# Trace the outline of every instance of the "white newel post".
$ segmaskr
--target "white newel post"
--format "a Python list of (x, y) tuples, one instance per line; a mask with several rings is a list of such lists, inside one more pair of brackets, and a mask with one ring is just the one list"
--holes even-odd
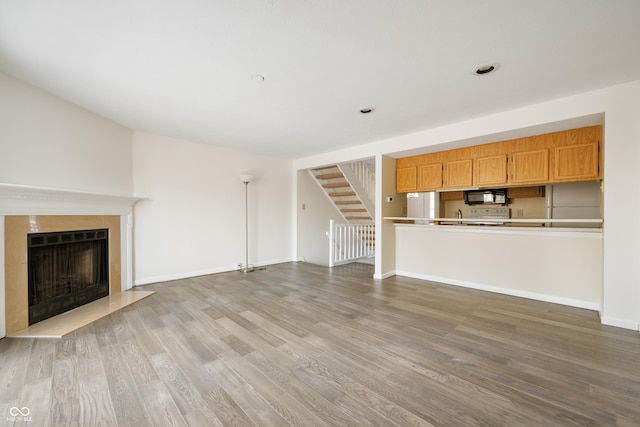
[(334, 220), (330, 220), (329, 241), (329, 267), (333, 267), (334, 265), (335, 249), (335, 234)]

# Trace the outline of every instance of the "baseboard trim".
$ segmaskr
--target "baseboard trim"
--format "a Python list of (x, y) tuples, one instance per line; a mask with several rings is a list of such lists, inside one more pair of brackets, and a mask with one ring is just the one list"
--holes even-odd
[[(184, 279), (201, 276), (229, 272), (234, 271), (238, 271), (239, 269), (237, 265), (221, 267), (196, 271), (172, 274), (170, 275), (157, 276), (135, 279), (134, 282), (134, 286), (141, 286), (156, 283), (158, 283)], [(253, 264), (250, 265), (255, 268), (268, 267), (266, 266), (296, 261), (292, 258), (288, 259), (275, 260)]]
[(396, 275), (447, 284), (457, 286), (497, 293), (524, 298), (547, 302), (591, 310), (601, 312), (601, 304), (593, 302), (531, 292), (477, 283), (427, 275), (418, 274), (402, 271), (396, 271)]
[(609, 316), (601, 316), (601, 323), (605, 325), (628, 329), (640, 332), (640, 323), (636, 320), (622, 319), (616, 318)]
[(374, 274), (374, 279), (376, 279), (383, 280), (396, 275), (396, 271), (394, 270), (388, 272), (380, 274)]

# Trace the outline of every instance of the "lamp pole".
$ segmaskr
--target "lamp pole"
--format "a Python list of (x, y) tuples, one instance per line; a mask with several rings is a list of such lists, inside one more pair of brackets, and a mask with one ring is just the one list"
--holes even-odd
[(253, 179), (252, 175), (247, 174), (243, 174), (239, 176), (245, 187), (245, 266), (241, 269), (243, 273), (247, 273), (255, 270), (249, 266), (249, 221), (248, 198), (248, 186), (249, 182)]

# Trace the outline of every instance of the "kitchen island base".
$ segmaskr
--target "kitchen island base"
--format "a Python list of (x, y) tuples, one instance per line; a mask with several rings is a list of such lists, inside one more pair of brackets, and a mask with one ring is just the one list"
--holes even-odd
[(404, 276), (561, 304), (601, 311), (602, 301), (602, 229), (539, 229), (491, 227), (468, 227), (396, 224), (396, 275)]

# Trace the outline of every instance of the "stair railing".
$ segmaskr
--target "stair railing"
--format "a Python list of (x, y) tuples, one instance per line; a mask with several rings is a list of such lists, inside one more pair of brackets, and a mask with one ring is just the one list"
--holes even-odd
[(348, 164), (352, 171), (355, 176), (360, 183), (364, 191), (367, 195), (369, 200), (373, 203), (375, 203), (375, 174), (367, 163), (362, 161), (352, 162)]
[(348, 263), (364, 259), (375, 257), (375, 224), (337, 224), (331, 219), (328, 235), (330, 244), (329, 249), (329, 267)]
[(375, 198), (375, 176), (366, 166), (362, 166), (365, 162), (354, 162), (347, 164), (341, 164), (337, 165), (338, 168), (342, 173), (344, 177), (350, 184), (357, 197), (365, 208), (370, 216), (373, 218), (375, 214), (374, 200)]

